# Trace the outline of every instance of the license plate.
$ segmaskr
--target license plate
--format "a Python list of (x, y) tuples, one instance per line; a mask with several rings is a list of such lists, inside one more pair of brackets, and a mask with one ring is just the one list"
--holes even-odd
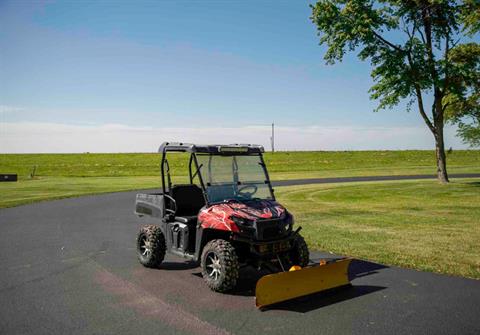
[(289, 245), (288, 242), (279, 242), (281, 243), (273, 244), (273, 247), (272, 245), (273, 252), (279, 252), (288, 249)]
[(262, 245), (258, 245), (258, 249), (260, 253), (266, 253), (271, 252), (276, 253), (284, 251), (288, 249), (289, 249), (290, 245), (289, 245), (288, 241), (283, 241), (285, 242), (281, 242), (273, 244), (267, 245), (269, 244)]

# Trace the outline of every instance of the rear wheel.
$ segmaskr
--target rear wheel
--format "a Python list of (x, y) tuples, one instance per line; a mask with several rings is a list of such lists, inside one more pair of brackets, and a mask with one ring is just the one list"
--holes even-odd
[(158, 268), (162, 262), (165, 256), (166, 249), (166, 245), (165, 238), (160, 228), (156, 226), (152, 225), (148, 225), (141, 228), (137, 238), (137, 253), (139, 260), (141, 264), (147, 267), (154, 268)]
[(297, 234), (294, 240), (294, 246), (292, 250), (290, 252), (290, 259), (292, 263), (292, 265), (298, 265), (302, 267), (304, 267), (308, 265), (309, 261), (309, 252), (308, 247), (303, 237), (299, 234)]
[(218, 239), (210, 241), (206, 244), (203, 250), (201, 260), (202, 275), (209, 288), (217, 292), (225, 292), (234, 288), (237, 282), (239, 274), (239, 267), (238, 258), (234, 247), (227, 241)]

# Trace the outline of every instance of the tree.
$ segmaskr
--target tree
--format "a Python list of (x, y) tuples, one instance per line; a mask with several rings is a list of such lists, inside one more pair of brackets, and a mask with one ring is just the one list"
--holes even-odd
[[(462, 45), (463, 39), (469, 39), (480, 31), (480, 0), (467, 0), (459, 2), (444, 0), (377, 0), (319, 0), (312, 8), (311, 20), (317, 27), (320, 43), (328, 46), (324, 59), (329, 65), (342, 60), (345, 53), (360, 49), (358, 56), (361, 60), (370, 59), (374, 84), (370, 89), (371, 98), (380, 100), (377, 110), (392, 108), (404, 100), (408, 101), (407, 108), (411, 109), (415, 103), (420, 114), (435, 139), (437, 172), (438, 178), (442, 183), (448, 183), (444, 138), (444, 125), (446, 121), (446, 111), (451, 122), (460, 122), (474, 110), (478, 113), (478, 95), (475, 96), (473, 84), (478, 84), (478, 78), (468, 71), (474, 69), (478, 75), (478, 56), (470, 55), (465, 51), (469, 48), (478, 48), (478, 44), (471, 41)], [(432, 97), (431, 111), (427, 112), (425, 105), (426, 96)], [(463, 107), (461, 113), (451, 112)]]

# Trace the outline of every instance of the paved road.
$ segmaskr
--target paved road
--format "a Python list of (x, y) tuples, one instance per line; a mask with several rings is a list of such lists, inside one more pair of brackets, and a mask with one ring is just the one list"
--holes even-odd
[[(435, 175), (394, 175), (392, 176), (369, 176), (347, 177), (318, 178), (300, 179), (296, 179), (276, 181), (272, 181), (273, 186), (289, 186), (300, 185), (330, 183), (358, 182), (384, 181), (405, 180), (428, 179), (435, 179), (438, 177)], [(462, 174), (450, 174), (449, 177), (452, 178), (480, 178), (480, 173), (466, 173)]]
[[(279, 306), (275, 309), (262, 312), (255, 309), (252, 289), (254, 281), (251, 273), (243, 273), (242, 287), (233, 294), (227, 295), (213, 293), (204, 285), (198, 268), (173, 257), (169, 257), (161, 270), (144, 269), (136, 260), (134, 242), (139, 225), (145, 222), (131, 214), (135, 192), (111, 194), (60, 200), (0, 210), (0, 334), (270, 334), (480, 334), (480, 282), (472, 280), (383, 266), (367, 262), (357, 261), (351, 266), (352, 288), (332, 293), (318, 295)], [(315, 253), (314, 258), (325, 256)]]

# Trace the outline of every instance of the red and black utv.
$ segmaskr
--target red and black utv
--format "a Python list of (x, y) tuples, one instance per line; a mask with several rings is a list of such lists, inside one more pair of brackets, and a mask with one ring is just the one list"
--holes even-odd
[[(281, 205), (276, 201), (263, 157), (264, 147), (256, 145), (198, 145), (183, 143), (164, 143), (160, 146), (162, 191), (158, 193), (137, 195), (135, 213), (140, 216), (148, 215), (159, 219), (157, 225), (149, 225), (141, 228), (137, 240), (137, 251), (140, 262), (147, 267), (158, 267), (163, 260), (166, 252), (200, 263), (203, 278), (211, 289), (218, 292), (224, 292), (233, 289), (237, 283), (240, 266), (251, 265), (257, 268), (266, 268), (275, 273), (306, 267), (309, 261), (309, 252), (303, 237), (298, 233), (301, 228), (293, 229), (293, 216)], [(171, 179), (171, 174), (168, 158), (176, 152), (185, 152), (190, 154), (188, 169), (189, 183), (173, 185)]]

